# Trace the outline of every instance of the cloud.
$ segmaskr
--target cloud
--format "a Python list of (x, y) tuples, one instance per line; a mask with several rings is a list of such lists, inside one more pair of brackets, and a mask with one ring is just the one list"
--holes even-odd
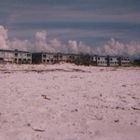
[(0, 25), (0, 46), (4, 48), (4, 49), (8, 49), (9, 48), (8, 43), (8, 34), (7, 33), (8, 29), (7, 31), (4, 27)]
[(80, 41), (74, 40), (69, 39), (67, 43), (64, 43), (59, 40), (55, 39), (55, 38), (50, 40), (47, 35), (47, 31), (44, 30), (36, 32), (35, 36), (33, 41), (16, 39), (9, 40), (8, 35), (8, 30), (6, 29), (1, 25), (0, 26), (0, 48), (3, 49), (17, 49), (26, 51), (37, 52), (45, 51), (46, 52), (56, 52), (75, 53), (87, 53), (91, 54), (108, 55), (121, 55), (136, 56), (140, 56), (140, 43), (139, 43), (135, 41), (131, 41), (128, 43), (123, 43), (112, 38), (106, 43), (105, 43), (101, 46), (95, 48), (91, 47)]
[(120, 55), (135, 56), (140, 56), (140, 43), (139, 43), (132, 41), (128, 43), (122, 43), (118, 41), (117, 41), (113, 38), (111, 39), (105, 44), (101, 47), (97, 47), (94, 51), (98, 54), (103, 55), (103, 54), (108, 55)]
[[(49, 34), (57, 30), (61, 30), (59, 34), (54, 33), (51, 37), (66, 41), (71, 40), (76, 40), (85, 42), (91, 46), (95, 46), (97, 42), (102, 43), (112, 37), (121, 40), (139, 40), (140, 32), (140, 1), (136, 0), (105, 0), (107, 1), (101, 0), (70, 0), (72, 1), (66, 0), (28, 0), (1, 0), (0, 7), (0, 23), (6, 26), (10, 31), (9, 37), (16, 36), (14, 37), (25, 39), (32, 39), (32, 36), (39, 30), (45, 30), (49, 31), (48, 37), (50, 38)], [(69, 30), (66, 37), (62, 30)], [(100, 39), (98, 35), (93, 32), (100, 32), (102, 31)], [(106, 35), (109, 33), (115, 35)], [(118, 35), (119, 32), (122, 35)]]
[(36, 40), (40, 41), (44, 41), (45, 42), (46, 41), (47, 33), (46, 31), (39, 31), (41, 32), (37, 32), (35, 35)]

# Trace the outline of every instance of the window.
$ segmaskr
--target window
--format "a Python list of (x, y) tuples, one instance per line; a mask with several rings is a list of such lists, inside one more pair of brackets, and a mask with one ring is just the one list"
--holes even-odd
[(0, 61), (3, 61), (5, 59), (1, 58), (0, 57)]
[(15, 53), (15, 56), (18, 56), (18, 53)]
[(47, 55), (43, 54), (43, 57), (46, 58), (46, 56)]
[(72, 59), (74, 59), (74, 56), (71, 56)]
[(28, 52), (27, 57), (30, 57), (32, 55), (29, 53)]

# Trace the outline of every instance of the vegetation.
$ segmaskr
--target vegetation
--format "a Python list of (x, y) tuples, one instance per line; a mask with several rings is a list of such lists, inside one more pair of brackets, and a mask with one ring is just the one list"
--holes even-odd
[(75, 59), (74, 63), (78, 65), (84, 65), (88, 66), (91, 65), (90, 56), (89, 54), (80, 54), (78, 58), (76, 59)]
[(139, 58), (134, 60), (133, 63), (134, 66), (140, 66), (140, 56)]

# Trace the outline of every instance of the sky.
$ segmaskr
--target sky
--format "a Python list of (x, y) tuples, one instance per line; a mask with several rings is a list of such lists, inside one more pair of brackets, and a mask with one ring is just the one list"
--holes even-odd
[(47, 39), (50, 40), (55, 39), (62, 42), (66, 43), (70, 41), (83, 42), (87, 45), (94, 48), (98, 46), (104, 46), (105, 43), (113, 39), (122, 43), (131, 44), (132, 42), (139, 43), (140, 41), (140, 0), (0, 0), (0, 23), (4, 28), (8, 30), (8, 38), (10, 39), (17, 38), (21, 40), (29, 40), (33, 41), (37, 32), (46, 31), (47, 33)]

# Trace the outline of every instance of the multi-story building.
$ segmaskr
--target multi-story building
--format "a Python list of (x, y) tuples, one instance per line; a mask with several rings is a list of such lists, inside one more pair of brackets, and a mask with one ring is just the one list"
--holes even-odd
[(97, 66), (108, 66), (108, 57), (106, 56), (97, 56), (96, 60), (97, 58)]
[(25, 64), (31, 64), (32, 62), (32, 54), (30, 52), (15, 50), (0, 50), (0, 62), (3, 63), (10, 63)]
[(38, 52), (36, 53), (32, 53), (32, 62), (35, 64), (41, 64), (39, 63), (48, 64), (52, 64), (57, 63), (58, 58), (56, 57), (58, 57), (57, 54), (53, 53), (42, 52)]
[(26, 64), (32, 64), (30, 63), (37, 64), (52, 64), (62, 62), (68, 62), (72, 63), (88, 65), (103, 66), (128, 66), (130, 65), (130, 61), (128, 57), (120, 56), (101, 56), (97, 55), (81, 54), (74, 54), (56, 53), (49, 53), (45, 52), (31, 53), (26, 51), (12, 50), (0, 50), (0, 63), (9, 63)]
[(120, 65), (119, 62), (119, 57), (117, 56), (107, 56), (107, 65), (110, 66), (119, 66)]
[(94, 62), (95, 65), (100, 66), (129, 66), (130, 65), (130, 61), (128, 57), (126, 57), (120, 56), (122, 57), (116, 56), (104, 56), (94, 55), (96, 56), (91, 56), (91, 61), (92, 63), (91, 64)]
[(126, 57), (122, 56), (118, 58), (119, 62), (119, 66), (129, 66), (130, 65), (130, 61), (129, 57)]
[(57, 53), (49, 53), (45, 52), (47, 53), (41, 52), (37, 52), (39, 53), (33, 53), (32, 56), (33, 63), (41, 64), (39, 63), (48, 64), (52, 64), (62, 62), (74, 62), (78, 57), (78, 55), (72, 54)]
[(90, 61), (91, 65), (93, 65), (97, 66), (97, 55), (91, 55), (90, 57)]
[(15, 56), (14, 55), (13, 51), (9, 50), (0, 50), (0, 62), (3, 63), (14, 63)]
[(20, 64), (31, 64), (32, 62), (32, 54), (30, 52), (22, 51), (15, 50), (13, 53), (14, 53), (14, 58), (15, 56), (14, 61), (15, 63)]

